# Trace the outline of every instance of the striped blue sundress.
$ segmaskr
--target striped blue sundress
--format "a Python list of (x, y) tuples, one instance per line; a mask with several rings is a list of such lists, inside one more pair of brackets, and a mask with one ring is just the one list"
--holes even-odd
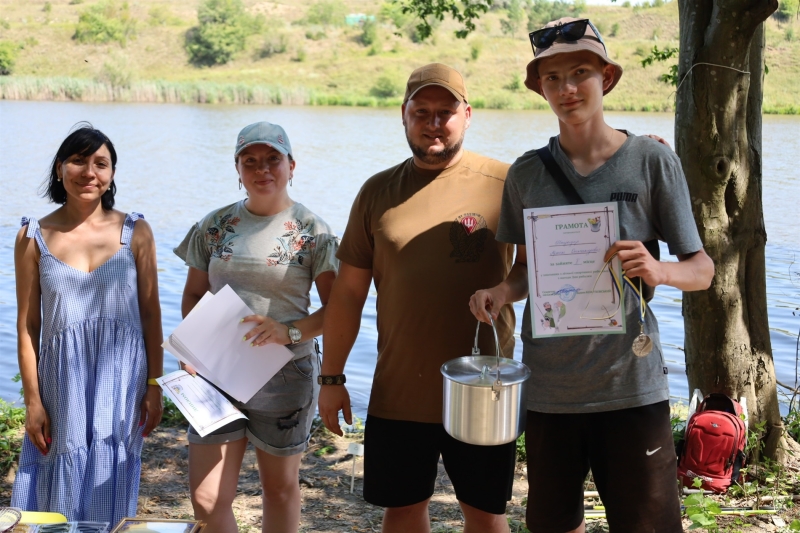
[(80, 271), (62, 262), (49, 252), (36, 219), (22, 219), (22, 226), (28, 225), (27, 237), (35, 239), (40, 251), (39, 276), (41, 291), (42, 331), (38, 366), (39, 384), (43, 405), (51, 420), (51, 445), (47, 455), (42, 455), (26, 435), (13, 488), (11, 504), (24, 510), (58, 512), (73, 520), (100, 521), (115, 524), (123, 517), (136, 515), (143, 440), (139, 426), (140, 406), (146, 387), (147, 365), (138, 301), (136, 264), (130, 245), (135, 222), (143, 216), (135, 213), (125, 216), (120, 250), (106, 262), (90, 273)]

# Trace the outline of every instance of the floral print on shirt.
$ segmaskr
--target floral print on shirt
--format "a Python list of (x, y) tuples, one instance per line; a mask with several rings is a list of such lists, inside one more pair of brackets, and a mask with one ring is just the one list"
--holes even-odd
[(314, 223), (310, 222), (304, 225), (301, 220), (296, 219), (293, 221), (288, 221), (284, 223), (285, 232), (282, 236), (277, 238), (279, 245), (275, 247), (274, 251), (267, 257), (266, 262), (268, 266), (285, 265), (304, 265), (311, 253), (316, 247), (315, 236), (310, 233), (313, 231)]
[(225, 261), (229, 261), (233, 254), (233, 241), (237, 236), (234, 228), (240, 221), (240, 217), (235, 217), (230, 214), (226, 214), (220, 218), (215, 217), (212, 225), (206, 230), (205, 239), (211, 253), (211, 257), (215, 257)]

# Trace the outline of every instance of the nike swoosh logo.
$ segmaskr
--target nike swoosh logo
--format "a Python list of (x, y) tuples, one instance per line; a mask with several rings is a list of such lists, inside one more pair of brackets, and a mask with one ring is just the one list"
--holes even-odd
[(653, 455), (655, 453), (661, 449), (661, 447), (660, 447), (656, 449), (652, 451), (651, 452), (648, 448), (646, 451), (646, 455), (649, 456)]

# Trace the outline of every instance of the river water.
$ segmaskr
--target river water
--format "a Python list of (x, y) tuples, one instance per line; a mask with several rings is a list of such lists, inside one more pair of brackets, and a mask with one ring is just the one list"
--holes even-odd
[[(245, 125), (263, 119), (283, 125), (290, 136), (297, 164), (290, 195), (328, 221), (339, 235), (343, 233), (352, 200), (365, 178), (410, 156), (398, 109), (112, 104), (0, 101), (0, 272), (0, 398), (17, 401), (19, 386), (10, 380), (17, 373), (13, 244), (21, 216), (42, 217), (54, 208), (36, 194), (58, 146), (76, 122), (87, 119), (114, 141), (119, 157), (116, 176), (118, 209), (143, 212), (155, 232), (159, 256), (159, 282), (165, 334), (171, 332), (180, 320), (180, 300), (187, 267), (171, 252), (191, 225), (210, 210), (241, 199), (231, 153), (238, 131)], [(764, 215), (769, 239), (767, 247), (767, 285), (770, 329), (779, 382), (795, 384), (795, 350), (800, 319), (800, 234), (794, 221), (800, 194), (800, 181), (795, 177), (797, 141), (800, 136), (800, 117), (764, 116)], [(509, 163), (526, 150), (544, 145), (557, 128), (557, 122), (550, 112), (476, 110), (464, 144), (468, 149)], [(651, 304), (661, 326), (672, 397), (688, 397), (684, 366), (681, 292), (661, 286)], [(354, 410), (364, 415), (376, 356), (375, 295), (373, 290), (364, 309), (360, 333), (346, 369)], [(608, 123), (638, 133), (656, 133), (673, 142), (673, 115), (651, 113), (607, 113)], [(177, 369), (177, 361), (167, 354), (165, 371)], [(524, 306), (517, 305), (518, 323)], [(522, 348), (517, 342), (517, 359)]]

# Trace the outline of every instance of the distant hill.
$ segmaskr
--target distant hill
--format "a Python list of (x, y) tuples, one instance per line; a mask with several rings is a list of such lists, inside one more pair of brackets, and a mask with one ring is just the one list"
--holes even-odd
[[(422, 43), (415, 42), (413, 25), (384, 2), (360, 0), (285, 0), (273, 2), (244, 1), (247, 21), (242, 23), (244, 33), (230, 36), (243, 39), (244, 50), (233, 53), (229, 62), (212, 66), (192, 65), (184, 43), (198, 23), (199, 0), (175, 2), (140, 0), (133, 2), (86, 0), (0, 0), (0, 66), (4, 47), (16, 56), (11, 75), (0, 76), (0, 99), (44, 99), (366, 105), (397, 105), (407, 76), (414, 67), (434, 61), (450, 64), (465, 74), (473, 106), (512, 109), (545, 108), (545, 100), (524, 88), (525, 66), (533, 55), (528, 39), (528, 12), (513, 10), (525, 1), (496, 1), (509, 9), (495, 9), (479, 20), (478, 29), (465, 40), (454, 38), (455, 24), (448, 20), (437, 27), (431, 39)], [(629, 1), (612, 6), (583, 6), (581, 13), (598, 25), (613, 58), (626, 69), (621, 82), (605, 100), (606, 108), (619, 110), (672, 111), (675, 90), (658, 79), (676, 59), (644, 68), (640, 63), (654, 48), (678, 47), (678, 3), (653, 0), (654, 7), (630, 6)], [(768, 22), (764, 112), (800, 113), (800, 23), (791, 17), (782, 22), (772, 18)], [(361, 13), (366, 17), (349, 17), (354, 26), (344, 24), (344, 16)]]

